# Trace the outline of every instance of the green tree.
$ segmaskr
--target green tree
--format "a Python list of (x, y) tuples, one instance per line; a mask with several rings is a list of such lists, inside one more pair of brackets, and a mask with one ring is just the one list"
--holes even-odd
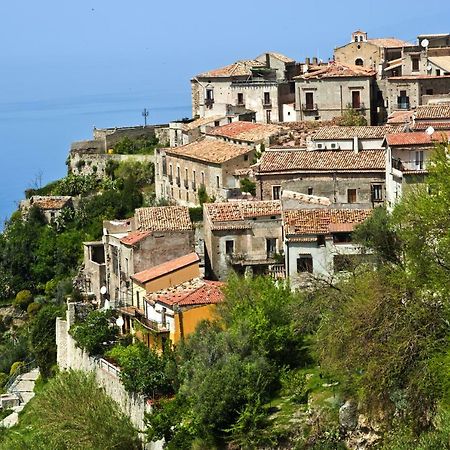
[(256, 184), (257, 183), (253, 182), (247, 178), (244, 178), (240, 180), (240, 188), (242, 192), (250, 193), (252, 196), (256, 196)]
[(337, 119), (337, 124), (341, 126), (366, 126), (367, 122), (366, 118), (358, 111), (354, 109), (349, 106), (343, 113), (342, 116)]

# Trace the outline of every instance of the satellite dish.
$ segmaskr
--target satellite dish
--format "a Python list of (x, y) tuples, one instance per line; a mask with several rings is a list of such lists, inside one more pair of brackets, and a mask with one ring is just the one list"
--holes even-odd
[(425, 131), (427, 134), (431, 136), (435, 131), (435, 129), (431, 126), (429, 126)]
[(117, 318), (116, 323), (117, 326), (121, 328), (124, 324), (124, 321), (122, 317), (120, 316), (121, 317)]
[(107, 293), (107, 289), (106, 286), (102, 286), (100, 289), (100, 293), (103, 295), (105, 295)]
[(427, 48), (429, 45), (429, 41), (428, 39), (424, 39), (421, 41), (421, 45), (423, 48)]

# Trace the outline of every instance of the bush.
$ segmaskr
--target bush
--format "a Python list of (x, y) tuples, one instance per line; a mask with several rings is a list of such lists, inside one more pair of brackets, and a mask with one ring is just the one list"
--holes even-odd
[(253, 196), (256, 196), (256, 184), (257, 183), (253, 182), (247, 178), (244, 178), (240, 180), (240, 189), (242, 192), (249, 193)]
[(23, 311), (27, 310), (27, 308), (33, 301), (33, 297), (32, 293), (28, 290), (23, 290), (19, 292), (18, 292), (14, 301), (13, 304), (16, 308), (22, 309)]
[(25, 365), (24, 362), (20, 361), (15, 361), (11, 366), (10, 371), (10, 375), (13, 375), (18, 371)]
[(203, 209), (200, 205), (200, 207), (195, 207), (189, 208), (189, 212), (190, 218), (192, 222), (202, 222), (203, 220)]
[(30, 316), (34, 316), (40, 309), (42, 306), (41, 304), (34, 302), (32, 303), (30, 303), (27, 308), (27, 312)]

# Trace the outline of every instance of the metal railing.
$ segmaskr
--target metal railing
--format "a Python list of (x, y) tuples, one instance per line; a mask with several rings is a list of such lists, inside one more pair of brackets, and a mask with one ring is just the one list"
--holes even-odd
[(99, 367), (107, 372), (112, 374), (118, 378), (120, 377), (120, 368), (119, 368), (108, 361), (102, 358), (96, 359), (97, 366)]
[(302, 104), (302, 110), (305, 111), (317, 111), (318, 109), (318, 104), (316, 103), (312, 103), (314, 104)]
[(405, 101), (406, 102), (398, 102), (397, 105), (397, 109), (402, 110), (409, 110), (410, 108), (410, 103)]

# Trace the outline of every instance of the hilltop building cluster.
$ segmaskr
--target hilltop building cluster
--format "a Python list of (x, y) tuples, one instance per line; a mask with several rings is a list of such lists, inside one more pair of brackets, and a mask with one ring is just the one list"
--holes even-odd
[[(251, 60), (240, 60), (227, 66), (198, 74), (191, 79), (193, 117), (145, 129), (139, 128), (96, 130), (94, 140), (72, 145), (68, 170), (81, 173), (78, 162), (81, 156), (97, 161), (98, 173), (103, 174), (109, 157), (117, 157), (107, 150), (117, 136), (155, 133), (165, 145), (156, 148), (154, 155), (156, 201), (169, 205), (138, 208), (130, 219), (104, 221), (102, 241), (84, 243), (84, 267), (78, 278), (79, 285), (97, 306), (118, 308), (123, 318), (123, 332), (134, 331), (148, 345), (164, 346), (167, 339), (174, 343), (193, 330), (198, 321), (210, 317), (217, 303), (223, 300), (222, 287), (231, 271), (244, 275), (260, 274), (289, 280), (293, 287), (305, 286), (314, 278), (331, 280), (371, 257), (352, 241), (352, 231), (379, 206), (393, 207), (408, 189), (425, 180), (430, 156), (436, 143), (450, 140), (450, 34), (419, 35), (415, 44), (394, 38), (371, 39), (363, 30), (352, 33), (350, 42), (334, 49), (333, 59), (326, 62), (311, 57), (300, 62), (279, 53), (267, 52)], [(366, 125), (343, 126), (340, 119), (350, 112)], [(68, 198), (53, 202), (40, 198), (30, 200), (35, 204), (64, 205)], [(92, 170), (93, 161), (82, 170)], [(51, 210), (49, 220), (59, 213)]]

